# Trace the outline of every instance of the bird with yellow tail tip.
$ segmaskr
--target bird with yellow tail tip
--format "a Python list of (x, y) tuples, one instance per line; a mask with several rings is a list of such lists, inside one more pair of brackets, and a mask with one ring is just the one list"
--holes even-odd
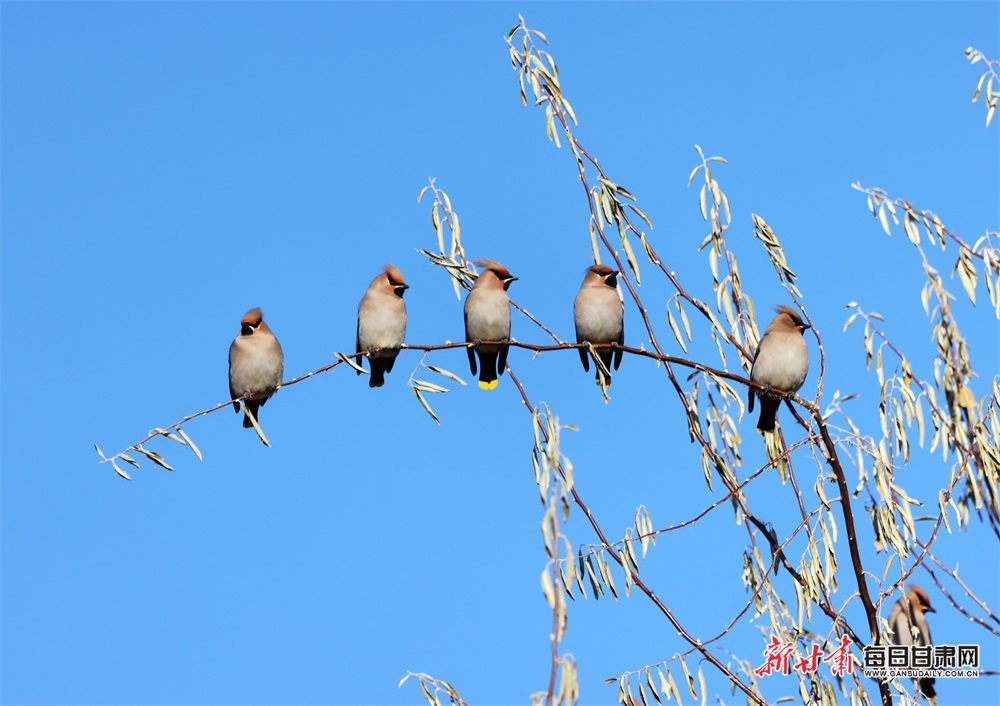
[[(501, 264), (493, 260), (483, 259), (474, 263), (485, 269), (476, 281), (465, 302), (464, 311), (466, 341), (476, 345), (467, 347), (471, 373), (477, 375), (477, 354), (479, 361), (479, 388), (486, 390), (496, 389), (498, 383), (498, 376), (503, 374), (506, 363), (511, 326), (510, 315), (510, 303), (507, 290), (511, 283), (517, 279)], [(504, 342), (484, 344), (483, 341)]]

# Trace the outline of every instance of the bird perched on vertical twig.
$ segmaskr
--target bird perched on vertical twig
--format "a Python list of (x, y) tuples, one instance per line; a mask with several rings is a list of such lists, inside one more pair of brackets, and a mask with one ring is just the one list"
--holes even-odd
[(479, 359), (479, 387), (485, 390), (491, 390), (497, 387), (499, 375), (503, 375), (508, 349), (507, 344), (481, 344), (482, 341), (506, 342), (509, 338), (511, 329), (509, 300), (507, 290), (510, 284), (517, 279), (502, 265), (494, 260), (482, 259), (474, 263), (485, 269), (479, 276), (467, 297), (464, 307), (466, 341), (476, 344), (467, 348), (471, 372), (475, 376), (477, 372), (476, 355)]
[[(230, 346), (229, 357), (229, 387), (235, 410), (239, 413), (240, 407), (238, 400), (243, 399), (247, 410), (258, 420), (259, 410), (274, 393), (281, 382), (283, 371), (283, 354), (280, 344), (265, 322), (260, 308), (252, 308), (241, 319), (241, 330)], [(249, 417), (245, 415), (242, 426), (247, 429), (253, 426)]]
[[(911, 584), (908, 591), (894, 605), (888, 618), (889, 630), (888, 636), (893, 645), (907, 645), (928, 646), (932, 645), (930, 629), (925, 616), (926, 612), (936, 612), (931, 606), (929, 597), (925, 590), (919, 586)], [(935, 678), (923, 678), (918, 681), (919, 689), (927, 699), (936, 698)]]
[[(574, 317), (577, 343), (606, 344), (624, 345), (623, 313), (624, 307), (619, 291), (616, 278), (619, 272), (604, 264), (597, 264), (588, 268), (574, 303)], [(606, 382), (608, 387), (611, 383), (612, 356), (615, 370), (619, 368), (623, 353), (621, 349), (604, 348), (595, 353), (609, 373)], [(585, 372), (589, 372), (589, 354), (587, 348), (580, 348), (579, 352)], [(596, 381), (600, 386), (602, 375), (600, 366), (596, 366)]]
[[(785, 392), (794, 393), (803, 385), (808, 372), (808, 354), (803, 332), (810, 327), (794, 309), (781, 304), (774, 309), (779, 313), (767, 327), (758, 344), (750, 376), (751, 381)], [(755, 395), (760, 396), (761, 408), (757, 429), (763, 432), (774, 431), (777, 410), (782, 398), (765, 392), (758, 392), (749, 387), (748, 394), (749, 411), (753, 412)]]
[[(383, 272), (373, 279), (359, 304), (356, 340), (356, 352), (368, 352), (371, 373), (369, 383), (370, 388), (381, 387), (384, 383), (384, 374), (391, 371), (405, 337), (406, 323), (406, 308), (402, 297), (408, 287), (399, 269), (390, 264), (385, 266)], [(356, 359), (360, 364), (360, 356)]]

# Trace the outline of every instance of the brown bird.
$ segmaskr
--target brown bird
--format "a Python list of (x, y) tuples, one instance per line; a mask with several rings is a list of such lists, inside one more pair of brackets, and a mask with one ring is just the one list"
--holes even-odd
[[(614, 343), (624, 345), (623, 312), (623, 302), (619, 294), (616, 277), (620, 273), (606, 265), (598, 264), (588, 268), (574, 303), (574, 317), (577, 343), (607, 344)], [(604, 348), (596, 351), (597, 356), (609, 372), (612, 368), (612, 357), (614, 357), (614, 370), (619, 368), (623, 353), (621, 349)], [(579, 353), (585, 371), (589, 372), (589, 354), (586, 348), (580, 348)], [(596, 378), (597, 384), (601, 384), (601, 369), (597, 365)], [(610, 373), (605, 384), (611, 386)]]
[[(811, 326), (805, 323), (798, 312), (788, 306), (780, 305), (774, 309), (779, 313), (769, 324), (759, 342), (750, 376), (751, 380), (767, 387), (784, 392), (794, 393), (802, 387), (808, 372), (808, 352), (803, 332)], [(753, 412), (755, 394), (760, 396), (761, 408), (757, 429), (763, 432), (774, 431), (776, 414), (781, 398), (777, 396), (749, 388), (748, 393), (749, 412)]]
[[(928, 594), (919, 586), (911, 584), (908, 591), (892, 608), (888, 619), (889, 627), (888, 636), (893, 645), (907, 645), (928, 646), (932, 644), (931, 633), (924, 613), (936, 612), (931, 606)], [(936, 698), (935, 678), (921, 678), (918, 683), (920, 691), (927, 698)]]
[(498, 386), (498, 375), (503, 375), (509, 346), (502, 344), (482, 344), (481, 341), (508, 341), (511, 328), (509, 299), (507, 293), (508, 286), (516, 280), (503, 265), (493, 260), (483, 259), (474, 263), (484, 268), (465, 301), (464, 310), (466, 341), (476, 344), (467, 348), (471, 372), (475, 376), (477, 372), (476, 353), (479, 358), (479, 387), (490, 391)]
[(363, 352), (367, 351), (371, 370), (369, 388), (384, 386), (384, 374), (391, 371), (405, 336), (407, 315), (403, 295), (408, 286), (398, 268), (391, 264), (385, 266), (384, 271), (373, 279), (359, 304), (356, 343), (356, 351)]
[[(283, 371), (283, 354), (280, 344), (265, 322), (260, 308), (252, 308), (241, 319), (241, 330), (231, 345), (229, 353), (229, 388), (235, 411), (240, 412), (239, 400), (244, 399), (247, 408), (259, 422), (259, 410), (275, 392), (282, 379)], [(244, 415), (243, 428), (253, 427), (250, 418)]]

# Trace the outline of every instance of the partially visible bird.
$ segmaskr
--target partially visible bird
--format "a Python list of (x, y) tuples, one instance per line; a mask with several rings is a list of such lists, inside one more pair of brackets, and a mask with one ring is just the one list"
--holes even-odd
[[(790, 393), (798, 391), (805, 381), (808, 371), (808, 352), (803, 332), (811, 326), (805, 323), (798, 312), (784, 304), (774, 308), (778, 313), (767, 327), (758, 344), (750, 376), (751, 380), (767, 387)], [(773, 431), (775, 427), (775, 419), (781, 398), (766, 392), (758, 392), (749, 387), (748, 394), (749, 411), (753, 412), (755, 395), (760, 395), (761, 407), (757, 429), (762, 432)]]
[[(283, 354), (280, 344), (265, 322), (260, 308), (252, 308), (241, 319), (241, 330), (230, 346), (229, 357), (229, 388), (235, 411), (240, 412), (239, 400), (244, 399), (246, 407), (259, 422), (259, 410), (275, 392), (282, 379), (283, 371)], [(247, 428), (253, 427), (250, 418), (245, 414), (242, 427)]]
[[(368, 352), (371, 372), (369, 382), (371, 388), (384, 386), (384, 374), (391, 371), (405, 336), (407, 315), (403, 295), (408, 288), (399, 269), (390, 264), (385, 266), (383, 272), (373, 279), (359, 304), (356, 340), (356, 352)], [(357, 359), (360, 364), (360, 355)]]
[(467, 348), (471, 372), (475, 376), (477, 372), (476, 353), (479, 359), (479, 387), (490, 391), (498, 386), (498, 375), (503, 375), (508, 351), (507, 344), (482, 344), (481, 341), (508, 341), (511, 328), (509, 299), (507, 293), (509, 285), (519, 278), (513, 277), (504, 266), (494, 260), (482, 259), (474, 263), (485, 269), (476, 281), (465, 302), (464, 311), (466, 341), (477, 344)]
[[(624, 344), (623, 312), (624, 308), (618, 289), (616, 276), (620, 273), (605, 264), (597, 264), (588, 268), (574, 303), (574, 315), (577, 343), (589, 342), (593, 344)], [(614, 356), (614, 370), (619, 368), (623, 353), (621, 349), (605, 348), (596, 351), (597, 356), (610, 373)], [(586, 348), (580, 348), (579, 353), (585, 371), (589, 372), (590, 356)], [(597, 365), (596, 383), (601, 385), (601, 371)], [(609, 374), (605, 383), (610, 387), (611, 379)]]
[[(936, 612), (931, 606), (929, 597), (925, 590), (916, 584), (911, 584), (908, 591), (892, 608), (888, 619), (889, 629), (888, 636), (893, 645), (907, 645), (928, 646), (932, 645), (931, 633), (925, 615), (929, 612)], [(920, 690), (927, 699), (936, 698), (935, 678), (921, 678), (918, 683)]]

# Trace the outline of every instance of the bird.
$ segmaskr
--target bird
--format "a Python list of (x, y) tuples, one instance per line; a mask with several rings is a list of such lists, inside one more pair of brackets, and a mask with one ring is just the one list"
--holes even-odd
[(481, 259), (474, 263), (485, 269), (479, 276), (466, 299), (464, 309), (466, 340), (476, 345), (467, 347), (471, 373), (477, 375), (476, 354), (479, 359), (479, 388), (486, 390), (496, 389), (499, 375), (503, 375), (508, 349), (506, 344), (482, 344), (481, 341), (508, 341), (511, 329), (509, 299), (506, 291), (511, 283), (517, 280), (503, 265), (493, 260)]
[[(619, 272), (606, 265), (597, 264), (588, 268), (574, 303), (574, 317), (577, 343), (606, 344), (624, 345), (623, 313), (624, 306), (618, 290), (616, 278)], [(614, 356), (614, 370), (619, 368), (624, 352), (619, 348), (605, 348), (596, 351), (596, 355), (610, 373)], [(587, 348), (579, 348), (579, 354), (585, 371), (589, 373), (590, 357)], [(596, 381), (598, 385), (602, 384), (601, 366), (596, 366)], [(608, 374), (605, 385), (610, 386), (612, 380)]]
[[(803, 334), (805, 329), (811, 328), (793, 308), (783, 305), (774, 308), (779, 313), (768, 325), (758, 344), (750, 376), (751, 381), (783, 392), (794, 393), (804, 384), (808, 371), (808, 350)], [(773, 431), (775, 427), (775, 418), (781, 398), (767, 392), (758, 392), (749, 387), (748, 394), (749, 411), (753, 412), (755, 395), (760, 396), (761, 408), (757, 428), (761, 432)]]
[[(925, 616), (929, 612), (936, 612), (931, 606), (929, 596), (923, 588), (915, 584), (911, 584), (908, 591), (894, 605), (888, 618), (889, 628), (888, 637), (893, 645), (907, 645), (928, 646), (932, 644), (930, 629)], [(935, 678), (921, 678), (918, 682), (919, 689), (927, 699), (936, 698), (936, 691), (934, 687)]]
[[(241, 330), (230, 346), (229, 357), (229, 381), (230, 393), (236, 413), (240, 411), (239, 401), (243, 400), (248, 411), (259, 421), (259, 410), (274, 393), (281, 382), (283, 373), (283, 354), (280, 344), (264, 320), (261, 308), (253, 308), (246, 312), (241, 321)], [(253, 426), (248, 415), (244, 415), (243, 428), (249, 428)]]
[(359, 304), (356, 340), (356, 351), (367, 352), (371, 371), (369, 382), (370, 389), (384, 386), (384, 374), (391, 371), (405, 336), (407, 315), (403, 295), (408, 287), (400, 271), (395, 265), (387, 264), (379, 275), (372, 280)]

